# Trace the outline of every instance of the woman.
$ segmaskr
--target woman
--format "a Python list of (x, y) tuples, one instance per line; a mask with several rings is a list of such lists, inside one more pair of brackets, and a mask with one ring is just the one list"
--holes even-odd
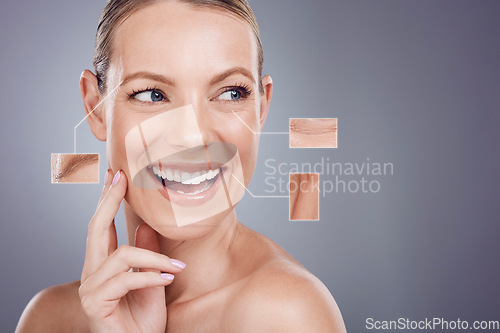
[[(35, 296), (22, 315), (17, 332), (312, 332), (345, 332), (341, 315), (333, 298), (324, 285), (275, 243), (241, 224), (236, 218), (234, 207), (241, 196), (241, 183), (247, 186), (255, 168), (260, 131), (268, 114), (273, 85), (270, 76), (262, 76), (262, 48), (253, 12), (244, 0), (219, 1), (211, 0), (155, 1), (111, 0), (104, 9), (98, 29), (94, 62), (96, 74), (84, 70), (80, 80), (82, 98), (92, 132), (100, 140), (107, 142), (108, 170), (103, 191), (96, 212), (89, 225), (86, 257), (80, 281), (46, 289)], [(130, 245), (117, 248), (114, 217), (123, 199)], [(205, 164), (209, 170), (195, 171)], [(149, 143), (148, 135), (157, 134)]]

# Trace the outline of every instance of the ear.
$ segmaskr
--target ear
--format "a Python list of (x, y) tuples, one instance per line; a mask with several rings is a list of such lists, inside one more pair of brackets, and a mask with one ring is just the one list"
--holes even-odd
[(99, 141), (106, 141), (106, 120), (104, 107), (103, 103), (100, 103), (101, 97), (99, 90), (97, 77), (89, 70), (85, 70), (81, 75), (80, 80), (80, 90), (84, 108), (90, 128), (92, 132)]
[(260, 128), (262, 129), (263, 127), (268, 114), (272, 97), (273, 89), (273, 83), (272, 79), (268, 74), (261, 79), (264, 92), (261, 96), (260, 120)]

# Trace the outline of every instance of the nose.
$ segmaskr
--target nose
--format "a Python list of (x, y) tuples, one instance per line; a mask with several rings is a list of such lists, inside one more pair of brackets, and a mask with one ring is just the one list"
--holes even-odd
[(211, 142), (217, 142), (221, 141), (220, 133), (219, 129), (223, 124), (219, 123), (223, 120), (219, 117), (217, 117), (216, 112), (206, 105), (201, 103), (194, 106), (194, 111), (197, 121), (201, 136), (204, 143), (202, 144), (206, 145)]
[(170, 111), (169, 121), (171, 121), (169, 134), (168, 137), (168, 144), (175, 150), (179, 151), (198, 146), (204, 145), (203, 137), (198, 120), (198, 112), (195, 111), (193, 105), (189, 105)]

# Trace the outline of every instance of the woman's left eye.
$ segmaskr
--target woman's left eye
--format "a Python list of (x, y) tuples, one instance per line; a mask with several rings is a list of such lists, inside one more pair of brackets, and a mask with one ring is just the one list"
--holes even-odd
[(221, 100), (237, 100), (241, 99), (242, 95), (242, 94), (240, 91), (236, 90), (233, 89), (225, 92), (220, 95), (219, 98)]
[(157, 90), (148, 90), (146, 91), (140, 92), (134, 95), (134, 98), (140, 101), (145, 102), (157, 102), (162, 101), (165, 99), (162, 93)]

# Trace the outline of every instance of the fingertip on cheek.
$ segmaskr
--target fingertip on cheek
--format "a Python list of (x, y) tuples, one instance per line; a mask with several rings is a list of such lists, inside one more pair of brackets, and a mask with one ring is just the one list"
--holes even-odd
[(107, 169), (105, 173), (104, 184), (107, 185), (108, 185), (108, 184), (110, 180), (110, 174), (112, 174), (110, 169)]
[(161, 273), (160, 275), (164, 280), (171, 281), (174, 279), (174, 275), (167, 273)]
[(121, 171), (118, 171), (113, 178), (112, 183), (112, 185), (116, 185), (120, 180), (121, 176)]
[(180, 269), (184, 269), (186, 266), (187, 265), (183, 262), (179, 260), (175, 259), (170, 259), (171, 262), (173, 266), (174, 266)]

